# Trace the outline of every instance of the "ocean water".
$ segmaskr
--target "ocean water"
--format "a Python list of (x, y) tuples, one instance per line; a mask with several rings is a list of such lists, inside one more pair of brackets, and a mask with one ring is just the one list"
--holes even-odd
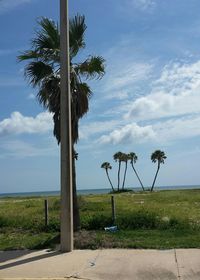
[[(27, 192), (9, 193), (0, 193), (0, 198), (7, 197), (25, 197), (48, 196), (59, 196), (61, 192), (57, 191), (42, 191), (40, 192)], [(80, 195), (101, 194), (105, 194), (110, 192), (112, 190), (108, 188), (103, 188), (101, 189), (78, 189), (77, 192)], [(165, 190), (172, 190), (191, 189), (200, 189), (200, 185), (194, 185), (188, 186), (184, 185), (186, 186), (169, 186), (155, 187), (155, 190), (160, 190), (158, 191)], [(137, 191), (141, 191), (141, 188), (135, 188), (131, 190)]]

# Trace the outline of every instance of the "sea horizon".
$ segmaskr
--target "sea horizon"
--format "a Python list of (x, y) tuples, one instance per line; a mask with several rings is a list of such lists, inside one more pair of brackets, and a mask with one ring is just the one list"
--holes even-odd
[[(0, 193), (0, 198), (7, 197), (26, 197), (45, 196), (58, 196), (60, 195), (60, 191), (59, 190), (56, 190), (52, 191), (42, 191), (22, 192), (17, 192), (11, 193), (13, 192), (7, 193)], [(92, 189), (77, 189), (77, 194), (80, 195), (105, 194), (110, 192), (112, 190), (109, 188), (96, 188)], [(179, 185), (175, 186), (158, 186), (153, 189), (155, 190), (168, 190), (195, 189), (200, 189), (200, 185)], [(136, 191), (141, 191), (141, 188), (137, 187), (135, 188), (127, 188), (129, 189), (138, 192)], [(146, 189), (150, 188), (151, 187), (146, 187)]]

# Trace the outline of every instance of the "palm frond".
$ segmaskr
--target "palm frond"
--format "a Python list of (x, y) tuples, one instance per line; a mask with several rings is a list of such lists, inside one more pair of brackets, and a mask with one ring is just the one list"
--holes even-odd
[(44, 49), (59, 49), (60, 47), (60, 36), (58, 28), (54, 21), (47, 18), (42, 17), (38, 22), (40, 29), (36, 31), (36, 36), (32, 41), (32, 45), (35, 50), (40, 51)]
[(36, 51), (32, 50), (29, 50), (22, 52), (21, 55), (20, 55), (17, 57), (18, 61), (28, 60), (31, 59), (38, 59), (40, 56)]
[[(37, 98), (40, 104), (41, 104), (53, 114), (54, 126), (54, 134), (56, 137), (59, 144), (60, 140), (60, 60), (60, 32), (57, 24), (51, 20), (43, 17), (37, 21), (39, 26), (33, 39), (32, 42), (31, 50), (25, 51), (18, 56), (18, 61), (23, 61), (28, 60), (28, 64), (25, 68), (25, 74), (32, 86), (39, 86), (39, 91), (37, 95)], [(73, 65), (72, 60), (81, 48), (85, 48), (84, 34), (87, 27), (85, 23), (85, 17), (81, 15), (77, 14), (74, 18), (70, 19), (69, 27), (70, 45), (71, 71), (70, 77), (72, 113), (72, 133), (73, 143), (77, 142), (78, 138), (78, 131), (79, 119), (83, 117), (89, 110), (89, 99), (92, 94), (90, 87), (85, 83), (81, 81), (81, 76), (88, 78), (98, 78), (102, 77), (105, 71), (104, 68), (104, 59), (99, 56), (91, 56), (82, 63)]]
[(91, 91), (88, 85), (84, 83), (80, 83), (79, 82), (78, 87), (74, 88), (71, 86), (72, 92), (72, 103), (71, 108), (72, 114), (71, 112), (72, 120), (72, 139), (76, 142), (78, 141), (79, 137), (78, 129), (79, 125), (79, 119), (80, 119), (88, 112), (89, 108), (89, 98), (87, 97), (91, 96)]
[(87, 83), (80, 83), (79, 82), (78, 87), (80, 91), (81, 92), (86, 96), (88, 97), (86, 98), (90, 98), (92, 96), (92, 92), (91, 89)]
[(74, 18), (70, 19), (69, 24), (69, 32), (70, 50), (70, 54), (71, 58), (72, 58), (77, 55), (77, 54), (80, 49), (85, 47), (84, 36), (85, 31), (87, 27), (85, 23), (85, 16), (77, 14)]
[(25, 68), (25, 76), (29, 79), (30, 83), (34, 86), (39, 85), (44, 78), (52, 74), (53, 72), (52, 67), (45, 63), (40, 61), (36, 62), (32, 61), (34, 62), (29, 63)]
[(74, 67), (76, 72), (81, 75), (85, 77), (87, 79), (98, 78), (102, 78), (105, 73), (105, 64), (104, 66), (105, 60), (100, 56), (90, 56), (89, 58), (82, 63), (78, 64)]
[(49, 109), (49, 111), (54, 113), (60, 109), (60, 82), (59, 77), (57, 77), (52, 74), (44, 79), (41, 86), (37, 96), (39, 103), (43, 105), (44, 107)]
[(160, 163), (164, 164), (164, 160), (167, 158), (164, 151), (158, 150), (157, 150), (153, 152), (151, 156), (152, 163), (153, 161), (154, 163), (158, 161)]
[(45, 78), (42, 83), (39, 91), (37, 95), (38, 100), (40, 104), (41, 104), (52, 113), (53, 113), (54, 127), (53, 131), (54, 135), (56, 138), (58, 143), (60, 143), (60, 78), (52, 74), (48, 77)]
[(102, 162), (101, 168), (108, 169), (112, 169), (112, 167), (109, 162), (104, 162), (103, 164)]

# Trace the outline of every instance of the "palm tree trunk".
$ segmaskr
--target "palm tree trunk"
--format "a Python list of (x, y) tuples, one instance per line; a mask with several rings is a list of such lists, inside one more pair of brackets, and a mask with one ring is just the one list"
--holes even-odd
[(106, 173), (111, 186), (112, 190), (115, 191), (115, 190), (112, 183), (108, 173), (108, 170), (106, 168)]
[(160, 167), (160, 165), (158, 162), (158, 166), (154, 179), (151, 189), (151, 193), (153, 191), (156, 180)]
[(125, 165), (124, 176), (123, 180), (122, 189), (124, 189), (125, 182), (127, 170), (127, 162), (126, 160)]
[(76, 182), (76, 174), (75, 163), (75, 159), (73, 155), (72, 165), (73, 179), (72, 177), (73, 183), (73, 213), (74, 227), (74, 231), (76, 231), (80, 230), (80, 217), (78, 201), (77, 195)]
[(145, 190), (143, 184), (140, 178), (139, 177), (139, 176), (135, 168), (134, 167), (133, 163), (131, 164), (134, 171), (138, 179), (143, 190), (144, 192)]
[(120, 173), (121, 165), (121, 161), (119, 161), (118, 175), (118, 192), (120, 189)]

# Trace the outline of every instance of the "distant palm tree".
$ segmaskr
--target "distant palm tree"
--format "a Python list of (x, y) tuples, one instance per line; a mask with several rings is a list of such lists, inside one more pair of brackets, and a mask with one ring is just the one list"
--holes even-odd
[[(60, 142), (60, 33), (58, 24), (47, 18), (42, 17), (38, 22), (39, 26), (34, 38), (31, 41), (31, 49), (23, 52), (18, 57), (18, 61), (29, 61), (25, 67), (25, 75), (28, 79), (31, 85), (38, 88), (37, 98), (39, 102), (46, 109), (53, 114), (54, 128), (54, 134), (59, 144)], [(104, 75), (104, 59), (99, 56), (90, 56), (82, 62), (78, 63), (76, 57), (81, 50), (85, 47), (85, 32), (87, 27), (85, 23), (85, 17), (78, 14), (71, 19), (70, 18), (69, 27), (70, 57), (70, 75), (71, 97), (72, 134), (73, 148), (78, 139), (78, 132), (79, 120), (89, 111), (89, 100), (92, 94), (92, 92), (88, 84), (81, 79), (100, 78)], [(73, 157), (73, 181), (74, 227), (76, 230), (79, 226), (79, 217), (76, 217), (76, 212), (78, 216), (76, 189), (75, 157)]]
[(117, 162), (119, 163), (118, 168), (118, 192), (120, 189), (120, 173), (121, 167), (122, 157), (123, 153), (119, 151), (120, 152), (118, 152), (113, 155), (113, 159)]
[(145, 190), (142, 182), (134, 166), (134, 165), (138, 159), (137, 155), (133, 152), (131, 152), (128, 154), (132, 168), (137, 178), (138, 179), (143, 190), (143, 191)]
[(128, 154), (124, 153), (122, 153), (121, 157), (121, 161), (125, 163), (124, 176), (122, 186), (122, 190), (124, 190), (125, 181), (127, 172), (127, 165), (129, 158)]
[(109, 175), (108, 170), (111, 169), (112, 169), (112, 167), (109, 162), (104, 162), (103, 164), (102, 162), (101, 168), (105, 169), (107, 177), (111, 186), (112, 190), (115, 191), (115, 190), (112, 183), (110, 178)]
[(163, 164), (164, 164), (164, 160), (167, 158), (164, 152), (165, 151), (157, 150), (156, 151), (152, 153), (151, 158), (152, 162), (154, 163), (158, 162), (157, 170), (155, 175), (153, 183), (151, 188), (151, 192), (153, 191), (155, 183), (160, 167), (161, 162)]

